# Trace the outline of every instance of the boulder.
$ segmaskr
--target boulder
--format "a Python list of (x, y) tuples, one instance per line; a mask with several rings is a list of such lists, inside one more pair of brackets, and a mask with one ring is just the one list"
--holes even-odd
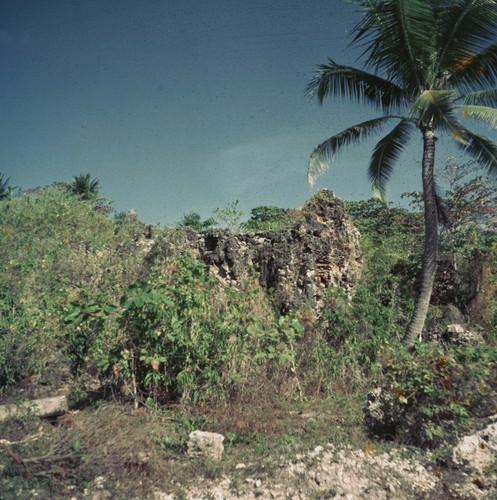
[(21, 416), (27, 412), (30, 412), (34, 415), (46, 418), (61, 415), (68, 411), (67, 395), (62, 395), (58, 396), (50, 397), (30, 401), (25, 403), (4, 405), (0, 406), (0, 422), (8, 418)]
[(454, 467), (465, 468), (476, 471), (480, 473), (484, 473), (489, 465), (497, 459), (497, 416), (493, 416), (489, 421), (485, 427), (479, 431), (471, 435), (461, 438), (457, 444), (452, 450), (448, 457), (448, 463)]
[(223, 441), (225, 439), (223, 435), (216, 433), (201, 431), (197, 430), (190, 433), (187, 445), (188, 449), (188, 455), (192, 457), (203, 458), (209, 458), (215, 460), (220, 460), (224, 449)]
[(477, 332), (472, 331), (467, 329), (464, 325), (457, 323), (447, 325), (445, 333), (443, 339), (449, 342), (458, 345), (472, 346), (480, 344), (485, 341), (484, 340), (481, 334)]

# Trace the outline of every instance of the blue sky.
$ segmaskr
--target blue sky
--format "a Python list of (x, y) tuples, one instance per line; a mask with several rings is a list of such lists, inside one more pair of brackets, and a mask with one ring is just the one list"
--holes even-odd
[[(348, 30), (361, 18), (355, 7), (338, 0), (132, 0), (0, 0), (0, 99), (1, 123), (0, 172), (11, 178), (11, 184), (25, 188), (47, 185), (55, 181), (71, 181), (74, 176), (87, 171), (100, 180), (103, 195), (110, 196), (117, 211), (135, 208), (143, 221), (167, 224), (179, 221), (184, 213), (195, 211), (208, 218), (213, 210), (239, 199), (239, 207), (247, 213), (258, 204), (298, 208), (312, 193), (306, 183), (306, 160), (316, 144), (352, 124), (376, 116), (371, 110), (348, 103), (328, 103), (321, 107), (304, 94), (315, 66), (332, 58), (346, 64), (353, 64), (358, 54), (347, 48)], [(344, 199), (364, 199), (372, 196), (366, 172), (373, 141), (348, 150), (317, 183), (314, 190), (325, 186)], [(419, 159), (421, 141), (413, 140), (413, 148), (402, 159), (391, 186), (391, 198), (395, 200), (403, 192), (419, 188)]]

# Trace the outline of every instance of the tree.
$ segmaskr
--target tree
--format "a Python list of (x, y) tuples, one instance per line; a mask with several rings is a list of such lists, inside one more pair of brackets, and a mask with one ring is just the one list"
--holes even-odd
[(216, 224), (215, 219), (211, 218), (202, 221), (201, 217), (198, 213), (194, 212), (189, 212), (191, 213), (184, 214), (182, 219), (179, 225), (182, 227), (188, 227), (198, 232), (207, 230)]
[(232, 232), (236, 232), (240, 230), (241, 225), (241, 221), (244, 216), (244, 212), (237, 209), (239, 200), (234, 200), (236, 201), (231, 202), (224, 208), (218, 208), (213, 211), (213, 213), (219, 220), (224, 227), (226, 229)]
[(90, 174), (86, 173), (75, 177), (69, 188), (72, 193), (77, 196), (84, 200), (89, 200), (97, 198), (100, 188), (99, 180), (95, 178), (93, 180)]
[(250, 217), (248, 221), (242, 224), (242, 229), (249, 232), (268, 231), (276, 231), (286, 229), (288, 229), (291, 225), (292, 220), (289, 211), (285, 209), (273, 206), (259, 206), (252, 209)]
[(495, 179), (484, 175), (475, 175), (473, 162), (457, 163), (449, 159), (439, 175), (447, 183), (449, 187), (444, 194), (444, 203), (448, 212), (451, 231), (470, 226), (476, 226), (479, 230), (497, 232), (497, 184)]
[(6, 200), (7, 199), (11, 196), (13, 188), (8, 185), (9, 183), (9, 178), (8, 178), (4, 180), (4, 174), (0, 172), (0, 201)]
[[(442, 180), (447, 187), (439, 192), (439, 206), (441, 203), (445, 218), (444, 228), (449, 235), (462, 229), (473, 227), (482, 232), (497, 232), (497, 182), (495, 178), (475, 171), (475, 161), (469, 161), (462, 163), (455, 162), (453, 158), (449, 158), (441, 170), (436, 172), (437, 177)], [(423, 203), (423, 195), (419, 190), (401, 194), (402, 198), (411, 199), (409, 203), (412, 208), (416, 210), (422, 209)]]
[(383, 199), (394, 167), (407, 141), (416, 129), (421, 133), (423, 147), (421, 167), (422, 172), (425, 234), (420, 288), (412, 318), (407, 328), (404, 340), (409, 347), (420, 336), (425, 322), (434, 282), (438, 248), (438, 210), (434, 171), (437, 132), (447, 133), (461, 150), (473, 158), (492, 175), (497, 175), (497, 144), (488, 138), (472, 131), (464, 124), (464, 117), (475, 119), (497, 128), (497, 0), (355, 0), (365, 11), (364, 18), (354, 27), (351, 45), (363, 47), (364, 69), (341, 65), (332, 60), (317, 68), (307, 90), (322, 103), (326, 97), (347, 97), (360, 104), (369, 103), (381, 112), (383, 116), (354, 125), (331, 137), (316, 147), (310, 157), (308, 165), (308, 180), (311, 185), (317, 176), (327, 169), (331, 160), (346, 146), (356, 143), (376, 132), (392, 121), (398, 123), (375, 145), (368, 171), (374, 192)]

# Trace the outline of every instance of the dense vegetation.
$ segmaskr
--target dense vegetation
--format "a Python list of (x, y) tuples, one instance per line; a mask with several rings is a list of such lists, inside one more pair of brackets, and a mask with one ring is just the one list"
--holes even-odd
[[(369, 432), (412, 445), (436, 449), (472, 427), (475, 421), (496, 411), (497, 379), (497, 305), (494, 274), (497, 269), (497, 239), (492, 225), (477, 216), (478, 195), (495, 202), (495, 190), (482, 178), (476, 185), (460, 181), (444, 197), (458, 214), (462, 203), (473, 215), (443, 234), (441, 259), (458, 272), (456, 281), (442, 274), (435, 292), (425, 341), (410, 352), (400, 342), (413, 306), (422, 253), (422, 218), (419, 212), (386, 205), (374, 200), (347, 203), (348, 211), (362, 235), (361, 244), (365, 259), (362, 277), (351, 297), (338, 289), (328, 289), (322, 316), (300, 309), (282, 317), (272, 306), (271, 298), (259, 288), (256, 275), (237, 289), (226, 287), (210, 276), (206, 267), (187, 254), (187, 224), (165, 228), (144, 226), (133, 213), (117, 214), (97, 196), (80, 196), (61, 184), (11, 195), (0, 202), (0, 402), (15, 402), (50, 395), (60, 389), (70, 391), (72, 407), (81, 409), (88, 426), (98, 417), (101, 430), (111, 434), (121, 425), (131, 435), (129, 410), (138, 409), (136, 416), (151, 428), (145, 440), (156, 458), (180, 451), (184, 445), (187, 431), (195, 427), (224, 432), (236, 450), (266, 432), (285, 437), (281, 409), (318, 408), (355, 414), (354, 429), (366, 440)], [(56, 488), (59, 479), (70, 478), (80, 487), (103, 470), (122, 468), (122, 462), (102, 461), (103, 451), (84, 426), (58, 433), (56, 456), (65, 456), (63, 463), (33, 461), (31, 469), (19, 468), (8, 452), (0, 447), (0, 459), (7, 464), (2, 474), (10, 480), (6, 498), (23, 485)], [(369, 391), (377, 386), (389, 395), (393, 410), (386, 427), (362, 426), (360, 415)], [(481, 341), (470, 345), (455, 344), (445, 337), (443, 312), (450, 306), (457, 306), (467, 324), (481, 336)], [(257, 207), (242, 228), (248, 231), (285, 230), (292, 212), (274, 207)], [(33, 421), (28, 413), (4, 429), (32, 429)], [(101, 413), (110, 401), (119, 402), (124, 408), (107, 420)], [(16, 452), (26, 456), (38, 452), (24, 444)], [(115, 442), (115, 452), (126, 457), (126, 444)], [(461, 196), (463, 186), (471, 195)], [(202, 230), (200, 218), (192, 218)], [(351, 433), (340, 438), (351, 440)], [(155, 244), (150, 246), (150, 231)]]

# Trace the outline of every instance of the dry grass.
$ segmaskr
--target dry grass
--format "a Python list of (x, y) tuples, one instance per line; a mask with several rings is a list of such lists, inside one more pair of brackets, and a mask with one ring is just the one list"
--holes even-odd
[[(144, 408), (135, 411), (130, 405), (107, 404), (65, 415), (52, 425), (44, 421), (40, 433), (40, 421), (34, 419), (20, 430), (20, 422), (11, 421), (14, 430), (9, 435), (24, 442), (0, 447), (0, 484), (5, 479), (5, 492), (0, 485), (0, 498), (17, 498), (21, 490), (26, 495), (35, 488), (42, 498), (63, 498), (86, 491), (90, 494), (106, 491), (117, 498), (150, 497), (156, 488), (181, 496), (182, 487), (196, 483), (200, 477), (212, 478), (227, 474), (240, 474), (235, 467), (240, 462), (247, 463), (247, 473), (264, 462), (267, 474), (273, 465), (277, 470), (282, 455), (287, 456), (336, 440), (359, 443), (363, 437), (360, 424), (350, 418), (354, 411), (354, 401), (349, 408), (340, 401), (324, 401), (320, 404), (298, 403), (278, 398), (275, 393), (260, 388), (247, 399), (240, 397), (232, 403), (191, 407), (187, 410), (181, 407), (160, 411)], [(187, 436), (194, 428), (222, 433), (226, 437), (223, 461), (215, 463), (190, 458), (185, 454)]]

